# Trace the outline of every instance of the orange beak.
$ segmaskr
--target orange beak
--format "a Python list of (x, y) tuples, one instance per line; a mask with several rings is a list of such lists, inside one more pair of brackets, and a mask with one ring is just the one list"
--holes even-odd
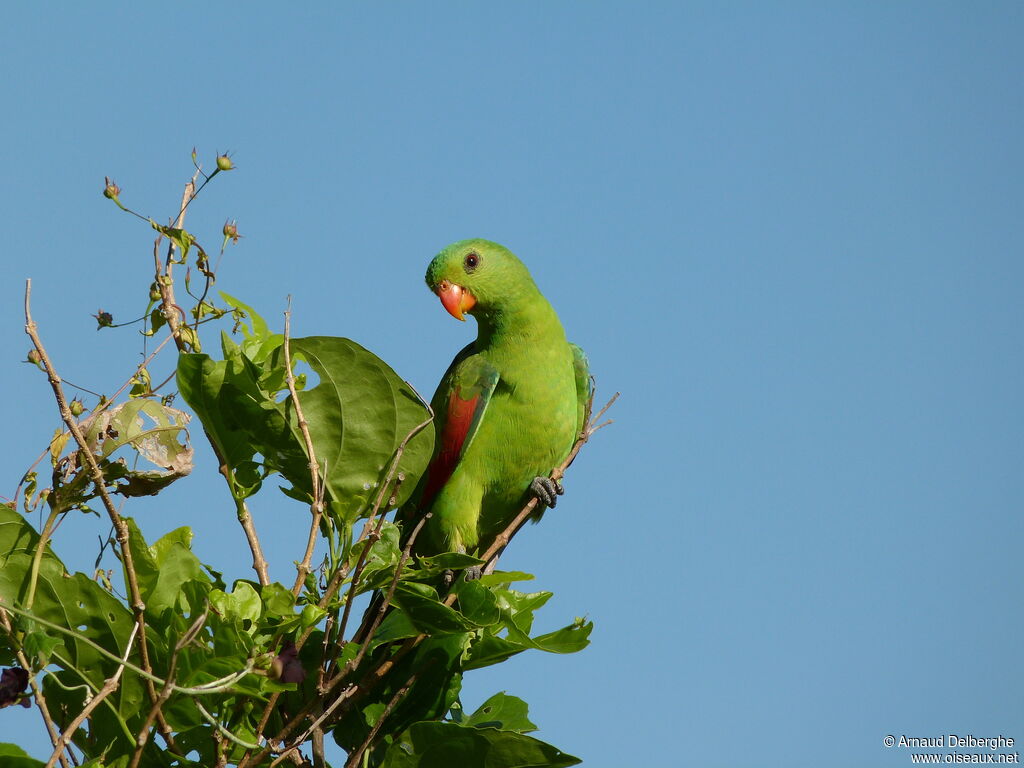
[(452, 316), (461, 321), (465, 320), (464, 313), (472, 309), (476, 305), (476, 300), (472, 293), (460, 286), (444, 280), (438, 285), (437, 293), (444, 307)]

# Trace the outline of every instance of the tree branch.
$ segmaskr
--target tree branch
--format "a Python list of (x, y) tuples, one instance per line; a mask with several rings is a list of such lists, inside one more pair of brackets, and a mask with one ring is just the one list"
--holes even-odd
[[(171, 330), (171, 334), (180, 353), (189, 352), (193, 345), (182, 337), (181, 327), (185, 313), (176, 303), (172, 273), (174, 244), (172, 239), (169, 244), (166, 259), (162, 265), (159, 255), (160, 234), (154, 244), (155, 283), (161, 296), (161, 310)], [(236, 516), (245, 534), (253, 559), (253, 568), (262, 587), (270, 583), (267, 564), (248, 506), (243, 499), (235, 498)], [(196, 195), (195, 181), (199, 173), (199, 168), (191, 181), (186, 184), (175, 226), (180, 229), (183, 225), (187, 206)], [(231, 489), (230, 468), (216, 443), (204, 428), (207, 439), (217, 459), (220, 471)]]
[(289, 296), (287, 309), (284, 314), (285, 318), (283, 349), (286, 373), (286, 382), (306, 449), (308, 457), (313, 501), (311, 505), (312, 518), (305, 552), (302, 560), (297, 566), (297, 577), (292, 589), (293, 595), (297, 598), (309, 572), (324, 507), (324, 490), (321, 484), (320, 472), (310, 431), (296, 389), (290, 350), (291, 296)]
[[(26, 322), (25, 329), (39, 355), (55, 397), (62, 418), (78, 445), (89, 471), (89, 475), (116, 532), (131, 600), (131, 605), (139, 635), (139, 649), (143, 670), (152, 675), (146, 636), (145, 605), (142, 600), (129, 541), (128, 526), (118, 512), (107, 490), (101, 469), (68, 405), (60, 379), (44, 347), (31, 314), (31, 279), (26, 281), (24, 309)], [(161, 716), (161, 731), (170, 746), (173, 742), (173, 734)], [(151, 702), (155, 703), (158, 697), (151, 680), (146, 680), (146, 686)]]
[(120, 678), (124, 670), (140, 625), (136, 624), (133, 628), (128, 640), (122, 659), (113, 676), (107, 679), (98, 694), (90, 699), (81, 711), (63, 731), (57, 744), (45, 768), (53, 768), (79, 727), (99, 705), (102, 701), (119, 687)]

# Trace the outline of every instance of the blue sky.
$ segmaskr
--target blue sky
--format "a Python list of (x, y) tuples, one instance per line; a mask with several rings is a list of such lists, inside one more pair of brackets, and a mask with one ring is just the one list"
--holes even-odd
[[(224, 259), (219, 284), (279, 323), (288, 293), (294, 298), (294, 333), (349, 336), (373, 350), (426, 393), (475, 329), (452, 321), (422, 284), (428, 260), (448, 242), (480, 235), (518, 252), (591, 360), (601, 398), (620, 390), (614, 426), (600, 433), (572, 468), (563, 504), (516, 540), (503, 564), (537, 574), (536, 586), (556, 592), (538, 622), (553, 629), (582, 614), (596, 621), (592, 647), (574, 657), (527, 656), (467, 678), (463, 699), (470, 710), (498, 689), (526, 698), (541, 737), (594, 766), (902, 766), (909, 750), (882, 746), (886, 734), (1024, 737), (1022, 615), (1024, 318), (1022, 248), (1024, 9), (1017, 3), (557, 3), (310, 4), (284, 12), (260, 2), (237, 10), (182, 3), (155, 11), (138, 4), (9, 8), (3, 32), (4, 245), (0, 351), (6, 362), (2, 494), (8, 495), (59, 424), (45, 381), (24, 359), (23, 278), (34, 278), (34, 314), (59, 371), (96, 392), (116, 389), (143, 349), (132, 329), (97, 333), (90, 315), (102, 307), (121, 320), (141, 314), (152, 273), (151, 232), (100, 197), (104, 174), (116, 178), (126, 204), (160, 219), (170, 214), (189, 174), (189, 154), (232, 150), (239, 169), (210, 185), (189, 215), (188, 228), (213, 243), (225, 218), (236, 218), (245, 237)], [(137, 501), (132, 512), (149, 535), (192, 524), (198, 553), (234, 577), (249, 577), (244, 543), (218, 477), (209, 463), (167, 495)], [(253, 505), (279, 580), (292, 579), (298, 505), (268, 493)], [(69, 519), (56, 543), (70, 562), (89, 570), (102, 525)], [(16, 740), (44, 755), (37, 713), (7, 709), (0, 715), (0, 740)]]

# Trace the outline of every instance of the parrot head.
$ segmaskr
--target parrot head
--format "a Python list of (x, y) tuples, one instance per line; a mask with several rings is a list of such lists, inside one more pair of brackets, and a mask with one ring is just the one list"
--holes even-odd
[(536, 288), (528, 271), (515, 255), (499, 244), (483, 239), (471, 239), (454, 243), (445, 248), (431, 261), (426, 274), (427, 286), (439, 297), (444, 307), (454, 318), (465, 321), (465, 314), (499, 312), (512, 304), (530, 288)]

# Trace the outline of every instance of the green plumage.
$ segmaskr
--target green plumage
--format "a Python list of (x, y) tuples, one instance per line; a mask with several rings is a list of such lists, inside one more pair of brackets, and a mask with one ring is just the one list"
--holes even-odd
[(579, 347), (569, 344), (557, 315), (537, 287), (524, 265), (510, 251), (495, 243), (480, 239), (455, 242), (431, 261), (426, 277), (429, 288), (443, 297), (454, 285), (476, 301), (467, 311), (478, 320), (478, 338), (458, 354), (441, 381), (432, 400), (438, 437), (431, 465), (411, 503), (414, 513), (433, 512), (416, 546), (419, 552), (458, 551), (474, 552), (487, 546), (524, 506), (532, 480), (546, 476), (565, 459), (581, 429), (590, 386), (586, 359)]

